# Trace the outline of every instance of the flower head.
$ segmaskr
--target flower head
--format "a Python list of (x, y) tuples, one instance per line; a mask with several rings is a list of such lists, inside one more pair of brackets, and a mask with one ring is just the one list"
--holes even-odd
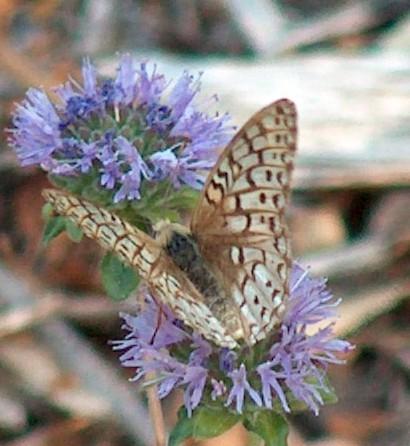
[(55, 105), (42, 89), (30, 89), (14, 113), (10, 141), (22, 165), (39, 165), (53, 176), (64, 177), (73, 182), (80, 176), (90, 176), (89, 183), (105, 192), (112, 202), (141, 199), (141, 188), (144, 182), (154, 185), (168, 180), (176, 189), (185, 184), (200, 190), (207, 171), (213, 166), (219, 151), (231, 139), (232, 127), (228, 125), (228, 115), (210, 115), (198, 110), (195, 100), (200, 90), (200, 76), (195, 77), (186, 72), (172, 85), (156, 67), (144, 62), (138, 64), (128, 55), (124, 55), (120, 61), (115, 79), (100, 79), (95, 68), (88, 58), (84, 60), (82, 68), (82, 85), (72, 80), (55, 89), (59, 103)]
[[(352, 346), (346, 341), (335, 339), (333, 335), (333, 327), (338, 301), (334, 301), (323, 280), (311, 278), (299, 264), (295, 263), (292, 270), (290, 282), (291, 291), (286, 311), (281, 324), (268, 340), (261, 341), (261, 348), (254, 348), (250, 354), (249, 347), (245, 345), (235, 350), (215, 346), (184, 326), (167, 307), (160, 306), (146, 293), (146, 308), (136, 317), (123, 315), (128, 334), (124, 340), (115, 342), (115, 349), (124, 351), (120, 358), (123, 365), (137, 368), (137, 381), (152, 370), (156, 370), (159, 382), (159, 396), (163, 397), (176, 387), (184, 388), (185, 403), (189, 415), (202, 401), (217, 401), (241, 414), (249, 405), (287, 412), (291, 411), (297, 401), (317, 414), (325, 394), (330, 392), (326, 379), (326, 371), (329, 364), (336, 364), (344, 362), (336, 355), (352, 350)], [(309, 335), (311, 324), (328, 320), (328, 325)], [(163, 314), (162, 322), (158, 327), (158, 312)]]

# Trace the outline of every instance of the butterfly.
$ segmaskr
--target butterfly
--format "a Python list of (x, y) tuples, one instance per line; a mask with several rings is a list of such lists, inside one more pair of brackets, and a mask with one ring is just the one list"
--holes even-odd
[(113, 252), (125, 263), (135, 268), (156, 299), (170, 307), (176, 316), (188, 326), (219, 346), (233, 348), (243, 341), (252, 345), (268, 336), (281, 321), (289, 293), (289, 279), (291, 264), (290, 242), (285, 217), (285, 212), (290, 193), (290, 183), (296, 149), (297, 119), (295, 105), (287, 99), (281, 99), (265, 107), (252, 116), (236, 134), (224, 150), (207, 178), (189, 227), (162, 221), (155, 226), (156, 234), (155, 239), (109, 211), (63, 191), (47, 189), (42, 193), (57, 213), (65, 216), (80, 227), (85, 235), (95, 240), (105, 249)]

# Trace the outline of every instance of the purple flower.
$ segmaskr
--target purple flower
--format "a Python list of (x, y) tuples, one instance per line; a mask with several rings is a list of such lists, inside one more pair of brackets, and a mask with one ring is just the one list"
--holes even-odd
[(236, 411), (241, 414), (243, 410), (244, 399), (246, 391), (257, 406), (261, 406), (262, 402), (259, 393), (254, 390), (250, 385), (247, 379), (247, 375), (245, 365), (241, 364), (240, 368), (232, 371), (227, 375), (232, 379), (233, 385), (228, 396), (226, 404), (228, 406), (235, 401), (236, 403)]
[(186, 332), (178, 327), (175, 323), (177, 321), (170, 310), (165, 306), (158, 306), (149, 294), (146, 293), (145, 303), (146, 307), (144, 311), (139, 312), (138, 316), (132, 316), (122, 313), (121, 316), (124, 320), (124, 324), (123, 328), (130, 332), (126, 339), (134, 339), (148, 344), (152, 344), (153, 348), (161, 349), (185, 340), (189, 340), (192, 338)]
[(87, 174), (95, 180), (96, 196), (103, 192), (112, 197), (109, 191), (114, 191), (114, 202), (140, 199), (142, 182), (150, 182), (154, 188), (160, 182), (169, 181), (176, 189), (185, 184), (198, 189), (203, 183), (204, 175), (215, 163), (219, 150), (231, 139), (233, 127), (228, 126), (228, 116), (210, 115), (198, 110), (196, 98), (200, 89), (200, 77), (195, 78), (186, 72), (172, 84), (158, 71), (157, 67), (146, 62), (136, 63), (130, 55), (124, 55), (120, 60), (115, 79), (100, 79), (95, 68), (88, 58), (83, 61), (81, 83), (71, 80), (55, 89), (60, 102), (55, 106), (41, 89), (30, 89), (22, 103), (17, 106), (13, 119), (14, 127), (11, 131), (10, 142), (22, 165), (39, 165), (53, 175), (76, 177)]
[(212, 345), (201, 336), (194, 333), (193, 336), (193, 342), (192, 347), (195, 349), (191, 353), (189, 359), (189, 365), (204, 365), (212, 353)]
[(196, 408), (199, 404), (201, 400), (205, 386), (208, 373), (208, 371), (206, 368), (199, 366), (192, 366), (187, 368), (187, 371), (184, 377), (182, 384), (186, 385), (184, 396), (184, 402), (188, 412), (188, 415), (191, 416), (192, 410)]
[(93, 143), (83, 143), (80, 145), (81, 155), (79, 158), (78, 165), (81, 172), (84, 173), (88, 172), (92, 167), (93, 160), (95, 159), (97, 152), (98, 148), (96, 144), (96, 143), (91, 142)]
[[(249, 355), (249, 347), (245, 344), (234, 350), (218, 347), (185, 327), (164, 304), (160, 306), (147, 294), (145, 310), (136, 317), (122, 315), (126, 322), (125, 328), (129, 332), (125, 340), (116, 343), (116, 348), (125, 352), (120, 359), (124, 366), (137, 368), (136, 381), (150, 370), (156, 370), (159, 383), (159, 396), (164, 397), (175, 388), (183, 386), (185, 404), (189, 414), (202, 402), (214, 401), (233, 408), (241, 414), (248, 405), (291, 412), (293, 401), (297, 400), (317, 414), (325, 394), (330, 392), (325, 378), (328, 365), (344, 363), (337, 355), (349, 352), (353, 348), (348, 342), (333, 338), (333, 328), (336, 306), (339, 302), (334, 300), (328, 291), (323, 280), (311, 278), (299, 264), (294, 263), (290, 280), (291, 292), (281, 326), (276, 329), (271, 340), (265, 339)], [(329, 324), (311, 334), (309, 329), (311, 325), (324, 320), (329, 320)], [(158, 324), (160, 312), (166, 314)], [(144, 357), (151, 348), (150, 355)]]
[(258, 366), (256, 370), (260, 377), (262, 385), (262, 393), (264, 404), (267, 408), (271, 409), (274, 396), (278, 397), (283, 408), (287, 412), (291, 412), (288, 404), (286, 398), (284, 391), (281, 386), (280, 382), (285, 378), (284, 374), (275, 370), (273, 367), (279, 365), (273, 361), (269, 361), (262, 364)]
[(138, 151), (127, 139), (122, 136), (118, 136), (114, 141), (117, 149), (116, 154), (118, 155), (119, 161), (123, 163), (129, 170), (121, 175), (121, 181), (122, 185), (115, 195), (114, 198), (114, 203), (117, 203), (125, 198), (131, 200), (140, 198), (139, 190), (142, 177), (148, 179), (152, 176), (147, 166)]
[(33, 89), (29, 89), (26, 95), (26, 99), (17, 106), (13, 121), (15, 128), (11, 130), (12, 134), (11, 143), (20, 161), (23, 166), (38, 164), (45, 164), (51, 159), (54, 153), (64, 146), (59, 129), (60, 119), (53, 105), (43, 91)]
[(222, 372), (228, 373), (232, 372), (235, 366), (237, 359), (237, 355), (234, 351), (227, 348), (222, 348), (220, 349), (219, 358), (219, 366)]
[(90, 62), (89, 58), (85, 58), (83, 63), (82, 70), (82, 74), (84, 82), (84, 86), (83, 90), (86, 97), (92, 97), (96, 96), (97, 92), (97, 74), (94, 66)]
[(178, 149), (174, 147), (154, 153), (150, 158), (151, 163), (155, 166), (153, 177), (158, 179), (169, 178), (175, 188), (179, 188), (182, 184), (186, 184), (195, 189), (200, 189), (203, 187), (205, 179), (204, 172), (209, 171), (213, 164), (213, 161), (201, 160), (197, 158), (188, 156), (177, 157), (174, 150)]
[(222, 396), (226, 393), (226, 387), (223, 381), (222, 380), (218, 381), (212, 377), (211, 382), (212, 390), (211, 395), (211, 399), (214, 401), (218, 398)]
[(169, 101), (172, 112), (171, 113), (173, 118), (176, 123), (184, 116), (188, 107), (191, 103), (195, 96), (200, 90), (200, 76), (196, 80), (187, 72), (185, 71), (172, 90), (170, 94)]
[(114, 188), (117, 182), (121, 177), (122, 173), (121, 174), (120, 164), (118, 161), (118, 154), (109, 142), (106, 146), (105, 144), (100, 150), (97, 156), (101, 164), (99, 171), (100, 175), (100, 181), (101, 185), (110, 190)]
[(167, 85), (167, 82), (164, 75), (157, 73), (157, 68), (155, 64), (149, 74), (150, 69), (147, 66), (147, 62), (140, 63), (139, 78), (138, 99), (142, 104), (150, 106), (153, 104), (160, 102), (162, 93), (163, 93)]
[(120, 64), (117, 71), (117, 76), (114, 82), (116, 93), (115, 104), (127, 105), (132, 104), (136, 97), (138, 92), (137, 75), (136, 77), (137, 72), (135, 67), (135, 63), (129, 54), (125, 54), (127, 55), (122, 56)]

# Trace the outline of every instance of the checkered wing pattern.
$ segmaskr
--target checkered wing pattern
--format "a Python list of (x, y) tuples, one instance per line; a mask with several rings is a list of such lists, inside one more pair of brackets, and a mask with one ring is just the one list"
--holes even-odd
[(172, 309), (177, 317), (181, 319), (189, 326), (217, 344), (223, 346), (233, 348), (237, 344), (203, 301), (203, 297), (195, 288), (185, 275), (173, 262), (155, 240), (114, 214), (87, 201), (58, 190), (48, 189), (43, 191), (43, 196), (53, 207), (57, 213), (66, 217), (80, 227), (86, 236), (95, 240), (105, 250), (115, 252), (124, 263), (133, 267), (137, 270), (141, 278), (145, 280), (155, 296)]
[(198, 206), (191, 221), (191, 230), (204, 257), (214, 270), (222, 273), (225, 291), (231, 296), (240, 309), (245, 338), (252, 344), (264, 338), (280, 321), (289, 291), (288, 286), (291, 263), (291, 255), (285, 215), (285, 211), (289, 198), (291, 176), (296, 148), (296, 108), (290, 100), (282, 99), (271, 104), (255, 114), (240, 130), (223, 152), (207, 180)]

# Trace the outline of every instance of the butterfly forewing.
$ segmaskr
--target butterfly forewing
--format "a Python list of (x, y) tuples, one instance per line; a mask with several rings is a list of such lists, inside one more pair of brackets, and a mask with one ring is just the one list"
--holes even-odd
[(288, 293), (288, 284), (290, 264), (290, 249), (284, 213), (289, 197), (289, 188), (296, 145), (296, 111), (293, 103), (285, 99), (273, 103), (257, 113), (243, 126), (223, 152), (207, 180), (200, 201), (192, 220), (191, 229), (206, 260), (217, 270), (223, 272), (226, 289), (239, 307), (252, 343), (264, 338), (280, 319)]
[(95, 240), (105, 249), (116, 253), (124, 263), (135, 268), (141, 277), (146, 281), (154, 296), (171, 308), (177, 316), (188, 325), (219, 345), (232, 348), (238, 345), (203, 301), (202, 296), (182, 272), (167, 255), (162, 247), (155, 240), (114, 214), (87, 201), (57, 190), (44, 190), (43, 195), (59, 214), (67, 217), (81, 228), (85, 235)]

